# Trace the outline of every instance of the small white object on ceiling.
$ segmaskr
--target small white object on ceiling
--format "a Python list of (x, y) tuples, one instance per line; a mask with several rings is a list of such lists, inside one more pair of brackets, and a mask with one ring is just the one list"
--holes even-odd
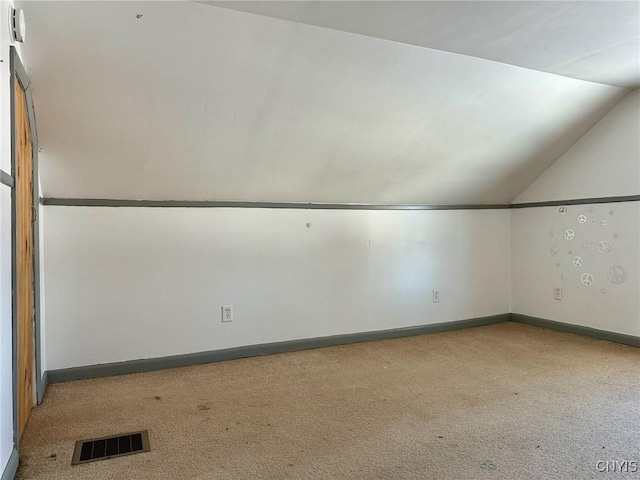
[(10, 13), (9, 17), (10, 21), (10, 26), (11, 38), (15, 41), (23, 43), (25, 39), (26, 29), (25, 17), (23, 9), (15, 9), (14, 7), (10, 7)]

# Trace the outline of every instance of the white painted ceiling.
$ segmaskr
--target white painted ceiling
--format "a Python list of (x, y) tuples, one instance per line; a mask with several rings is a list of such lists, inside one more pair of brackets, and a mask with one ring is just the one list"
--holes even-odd
[(453, 52), (585, 80), (630, 88), (640, 87), (640, 2), (636, 1), (209, 1), (204, 3), (247, 12), (445, 51)]
[(21, 52), (32, 80), (39, 135), (43, 193), (46, 197), (354, 203), (416, 203), (445, 204), (510, 202), (539, 176), (627, 93), (626, 89), (579, 80), (482, 59), (196, 3), (174, 2), (28, 2), (18, 4), (27, 11), (28, 35)]

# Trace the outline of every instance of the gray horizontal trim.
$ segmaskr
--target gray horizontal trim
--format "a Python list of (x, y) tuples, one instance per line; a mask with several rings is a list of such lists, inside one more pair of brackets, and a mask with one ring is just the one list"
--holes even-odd
[(384, 205), (380, 204), (320, 203), (272, 202), (213, 201), (171, 200), (144, 200), (110, 199), (62, 198), (42, 198), (42, 204), (50, 206), (106, 207), (152, 207), (175, 208), (255, 208), (278, 209), (312, 209), (335, 210), (473, 210), (496, 209), (513, 209), (552, 206), (626, 202), (640, 201), (640, 195), (577, 199), (513, 204), (471, 204), (449, 205), (407, 204)]
[(0, 480), (13, 480), (17, 472), (19, 461), (19, 456), (18, 451), (14, 448), (11, 453), (6, 466), (0, 478)]
[(606, 197), (588, 198), (564, 200), (559, 200), (538, 202), (511, 204), (510, 208), (514, 209), (523, 208), (529, 208), (551, 206), (576, 205), (607, 203), (629, 202), (640, 201), (640, 195), (629, 195), (625, 196), (618, 196)]
[(4, 171), (5, 170), (0, 170), (0, 183), (1, 183), (12, 188), (14, 187), (15, 183), (13, 176), (12, 176)]
[(218, 208), (257, 208), (280, 209), (314, 209), (337, 210), (458, 210), (481, 209), (509, 209), (509, 205), (504, 204), (486, 205), (438, 205), (402, 204), (392, 205), (358, 204), (320, 203), (272, 202), (211, 201), (169, 200), (137, 200), (115, 199), (43, 198), (44, 205), (57, 206), (103, 207), (131, 207)]
[(493, 316), (427, 325), (378, 331), (348, 334), (256, 345), (158, 358), (146, 359), (78, 367), (48, 371), (48, 382), (53, 383), (84, 379), (104, 377), (195, 365), (272, 354), (370, 341), (449, 331), (464, 328), (482, 326), (509, 321), (510, 314), (502, 314)]
[(640, 347), (640, 337), (622, 334), (576, 325), (539, 318), (525, 315), (511, 313), (511, 320), (516, 322), (523, 323), (539, 327), (547, 328), (563, 332), (576, 334), (599, 339), (632, 346), (636, 347)]

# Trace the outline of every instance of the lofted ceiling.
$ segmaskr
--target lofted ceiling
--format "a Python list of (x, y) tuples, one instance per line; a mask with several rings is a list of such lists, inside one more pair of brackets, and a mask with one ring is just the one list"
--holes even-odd
[[(47, 197), (128, 199), (410, 204), (510, 203), (619, 101), (629, 90), (484, 59), (321, 27), (192, 2), (29, 2), (15, 3), (25, 10), (29, 32), (21, 53), (32, 81), (38, 126), (43, 194)], [(470, 29), (463, 44), (475, 45), (481, 32)], [(466, 17), (477, 16), (476, 6), (470, 7)]]
[(631, 88), (640, 87), (640, 1), (627, 1), (211, 1), (202, 3), (379, 38), (482, 58), (579, 79)]

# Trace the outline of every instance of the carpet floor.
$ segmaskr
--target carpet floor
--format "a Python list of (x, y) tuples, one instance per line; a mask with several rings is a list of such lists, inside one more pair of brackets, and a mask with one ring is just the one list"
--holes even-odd
[[(509, 322), (501, 324), (436, 334), (332, 347), (153, 372), (49, 385), (42, 405), (34, 409), (21, 442), (21, 458), (17, 479), (173, 479), (543, 479), (640, 478), (640, 443), (640, 349)], [(151, 452), (70, 466), (75, 440), (148, 429)], [(619, 462), (627, 460), (626, 474)]]

